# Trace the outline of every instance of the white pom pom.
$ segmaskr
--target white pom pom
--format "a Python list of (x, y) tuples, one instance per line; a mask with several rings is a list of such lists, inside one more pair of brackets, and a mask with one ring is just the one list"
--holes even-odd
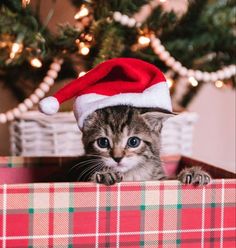
[(47, 115), (51, 115), (57, 113), (59, 109), (59, 105), (60, 107), (58, 100), (54, 97), (50, 96), (45, 98), (39, 102), (39, 108), (41, 112), (47, 114)]

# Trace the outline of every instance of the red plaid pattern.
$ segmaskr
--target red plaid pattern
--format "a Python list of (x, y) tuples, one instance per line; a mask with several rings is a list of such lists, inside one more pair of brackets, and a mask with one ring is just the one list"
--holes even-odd
[(138, 247), (169, 248), (176, 247), (187, 248), (191, 247), (208, 248), (235, 248), (236, 217), (235, 215), (236, 179), (220, 179), (205, 187), (184, 186), (176, 181), (122, 183), (109, 187), (87, 183), (49, 183), (6, 185), (0, 186), (0, 204), (1, 208), (0, 221), (1, 244), (3, 248), (18, 247), (77, 247), (82, 248), (99, 247)]

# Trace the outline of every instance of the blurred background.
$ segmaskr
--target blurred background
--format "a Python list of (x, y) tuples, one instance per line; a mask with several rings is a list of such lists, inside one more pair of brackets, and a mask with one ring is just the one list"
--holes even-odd
[[(180, 118), (167, 126), (163, 137), (166, 144), (165, 155), (183, 154), (235, 172), (235, 105), (236, 60), (235, 56), (236, 38), (236, 2), (231, 0), (208, 1), (204, 0), (150, 0), (118, 0), (114, 1), (104, 0), (62, 0), (58, 1), (22, 0), (2, 0), (0, 5), (0, 156), (21, 155), (39, 156), (44, 155), (76, 155), (82, 152), (81, 143), (77, 140), (80, 136), (71, 113), (49, 119), (31, 110), (37, 110), (37, 104), (40, 99), (53, 92), (72, 79), (83, 75), (100, 62), (116, 57), (133, 57), (145, 60), (156, 65), (165, 73), (171, 93), (174, 110), (182, 114)], [(69, 102), (62, 107), (62, 111), (71, 111), (73, 103)], [(64, 147), (59, 147), (61, 143), (66, 143)]]

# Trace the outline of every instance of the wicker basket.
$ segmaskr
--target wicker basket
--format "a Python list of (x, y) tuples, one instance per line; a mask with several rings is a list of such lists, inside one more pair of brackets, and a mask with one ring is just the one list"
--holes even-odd
[[(71, 112), (58, 113), (53, 116), (46, 116), (38, 112), (32, 111), (21, 116), (21, 118), (13, 122), (10, 127), (11, 139), (11, 154), (17, 156), (75, 156), (83, 154), (83, 146), (81, 140), (81, 133), (78, 128), (73, 113)], [(162, 132), (162, 155), (174, 155), (178, 154), (185, 155), (191, 155), (192, 151), (192, 143), (194, 124), (197, 119), (197, 115), (194, 113), (189, 113), (185, 112), (180, 114), (175, 117), (171, 118), (165, 122)]]

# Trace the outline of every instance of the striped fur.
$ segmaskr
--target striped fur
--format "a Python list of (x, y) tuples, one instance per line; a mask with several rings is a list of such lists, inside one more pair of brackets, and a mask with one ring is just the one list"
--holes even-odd
[[(122, 177), (124, 181), (133, 181), (156, 180), (164, 179), (165, 177), (161, 164), (160, 155), (160, 147), (161, 143), (160, 138), (162, 123), (166, 118), (171, 116), (170, 112), (165, 111), (158, 109), (141, 109), (128, 106), (115, 106), (97, 110), (86, 119), (82, 130), (85, 152), (87, 156), (95, 156), (99, 158), (101, 166), (100, 165), (99, 170), (117, 172), (122, 173)], [(132, 148), (127, 145), (127, 139), (134, 136), (140, 138), (141, 142), (139, 146), (135, 148)], [(109, 148), (100, 148), (97, 143), (97, 139), (101, 137), (105, 137), (109, 140), (110, 146)], [(117, 157), (122, 158), (120, 162), (118, 163), (113, 159)], [(96, 180), (94, 176), (98, 171), (94, 171), (93, 176), (91, 176), (91, 180)]]

